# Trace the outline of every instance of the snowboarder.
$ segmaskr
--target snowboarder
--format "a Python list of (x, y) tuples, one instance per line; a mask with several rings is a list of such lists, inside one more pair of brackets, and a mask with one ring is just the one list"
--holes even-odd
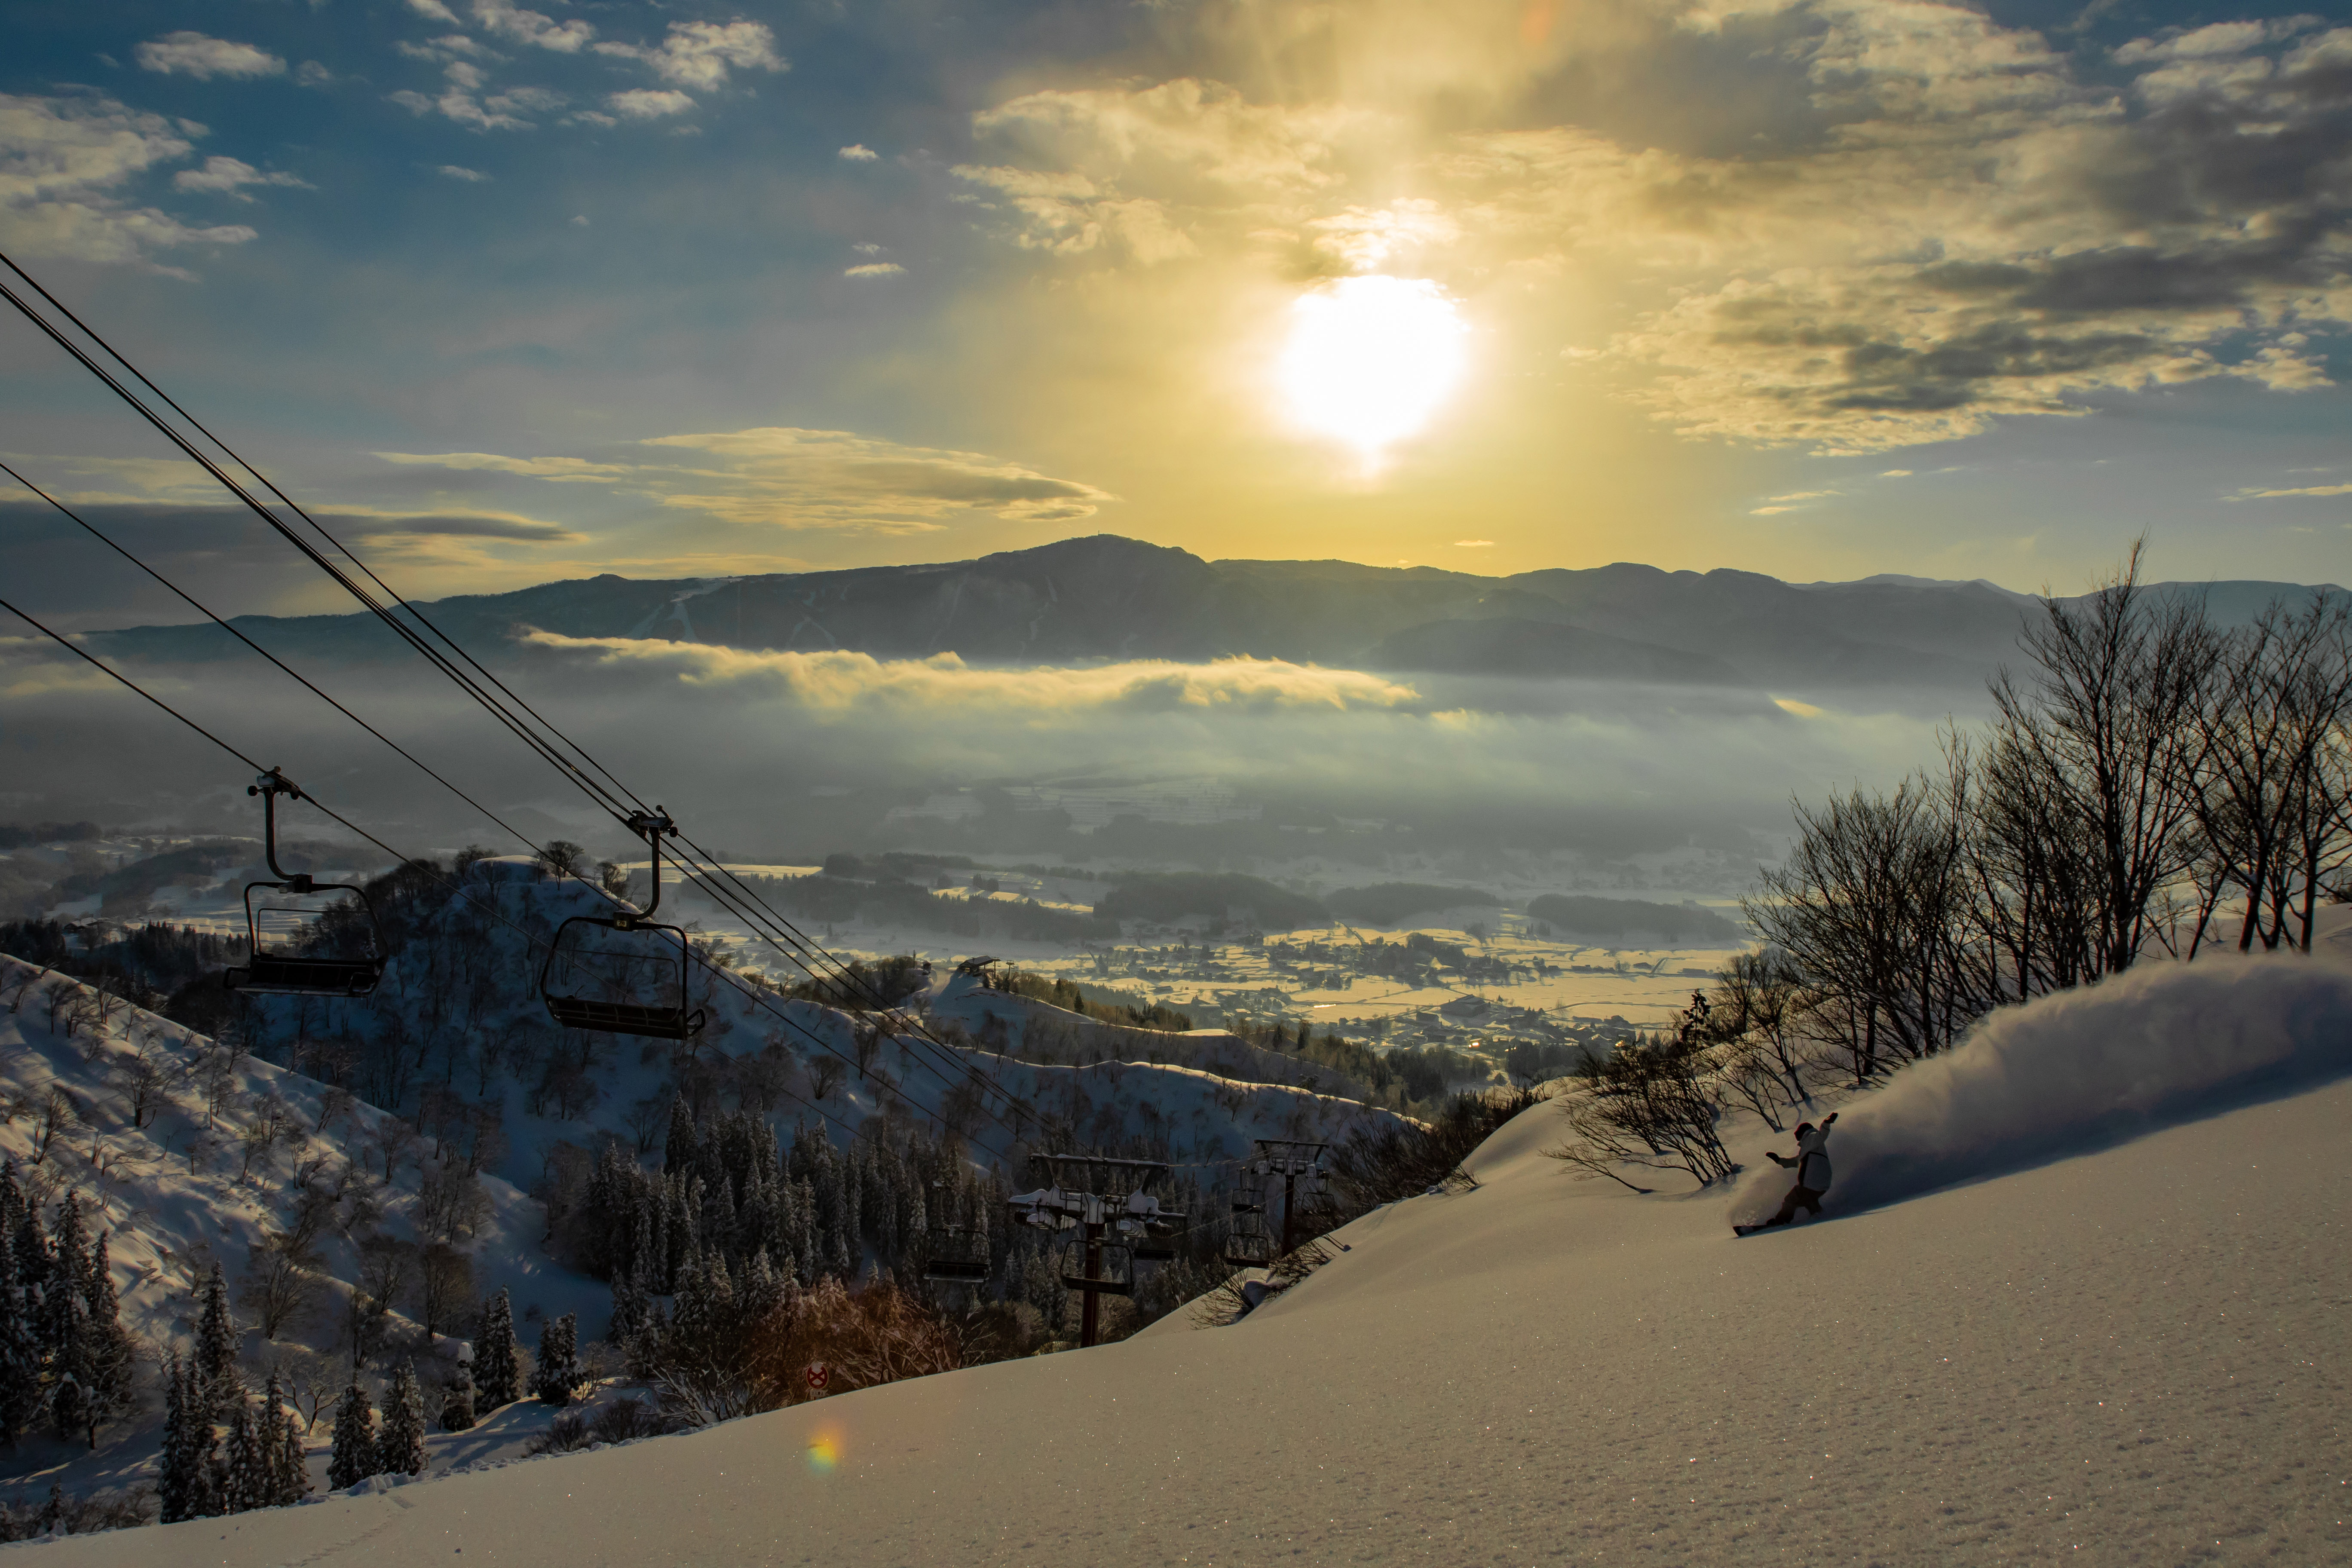
[(1817, 1127), (1811, 1123), (1801, 1123), (1795, 1131), (1799, 1149), (1794, 1160), (1769, 1150), (1767, 1156), (1779, 1165), (1798, 1171), (1797, 1181), (1774, 1215), (1759, 1225), (1735, 1225), (1736, 1235), (1747, 1236), (1763, 1228), (1790, 1224), (1800, 1207), (1818, 1218), (1822, 1202), (1832, 1180), (1831, 1163), (1826, 1151), (1826, 1142), (1838, 1113), (1832, 1112)]

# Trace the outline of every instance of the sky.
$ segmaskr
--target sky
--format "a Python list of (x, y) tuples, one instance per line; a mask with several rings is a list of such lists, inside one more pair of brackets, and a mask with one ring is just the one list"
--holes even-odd
[[(0, 246), (306, 504), (333, 515), (396, 584), (420, 596), (583, 575), (702, 576), (962, 557), (1108, 531), (1221, 557), (1343, 558), (1496, 574), (1627, 560), (1810, 580), (1894, 572), (2076, 591), (2145, 533), (2158, 578), (2352, 579), (2352, 16), (2127, 0), (1967, 5), (1905, 0), (1174, 0), (1162, 3), (571, 4), (544, 0), (233, 0), (207, 6), (17, 0), (0, 70)], [(14, 316), (0, 324), (0, 450), (30, 479), (202, 578), (233, 610), (340, 608), (88, 377)], [(109, 625), (93, 569), (20, 589)], [(21, 538), (68, 525), (8, 505), (0, 525)]]

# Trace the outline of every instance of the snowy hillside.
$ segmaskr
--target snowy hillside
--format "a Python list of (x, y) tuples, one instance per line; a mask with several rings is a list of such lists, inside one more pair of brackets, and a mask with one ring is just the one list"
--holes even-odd
[[(1314, 1071), (1224, 1037), (1186, 1047), (1179, 1037), (1118, 1029), (1053, 1010), (1072, 1066), (1021, 1061), (986, 1046), (1005, 1039), (952, 976), (940, 984), (940, 1023), (963, 1025), (975, 1047), (887, 1033), (860, 1050), (860, 1016), (776, 993), (748, 975), (731, 982), (698, 964), (689, 989), (709, 1020), (693, 1048), (556, 1030), (536, 988), (543, 945), (568, 915), (610, 913), (611, 901), (585, 882), (555, 879), (529, 858), (476, 860), (462, 874), (462, 890), (425, 916), (367, 1003), (260, 1002), (262, 1048), (300, 1063), (331, 1052), (363, 1099), (405, 1109), (431, 1100), (440, 1119), (495, 1121), (504, 1149), (488, 1166), (521, 1188), (541, 1179), (560, 1144), (588, 1148), (608, 1135), (649, 1152), (674, 1093), (728, 1100), (848, 1137), (870, 1117), (887, 1113), (936, 1136), (953, 1131), (982, 1163), (1010, 1163), (1026, 1147), (1078, 1143), (1194, 1163), (1241, 1157), (1254, 1136), (1339, 1137), (1390, 1113), (1289, 1085)], [(1246, 1078), (1277, 1082), (1227, 1081), (1213, 1070), (1228, 1060)]]
[[(228, 1521), (76, 1538), (50, 1548), (59, 1563), (377, 1563), (462, 1553), (526, 1565), (738, 1560), (781, 1563), (1311, 1562), (2028, 1563), (2344, 1562), (2352, 1559), (2344, 1431), (2352, 1169), (2342, 1157), (2352, 1090), (2337, 1063), (2291, 1079), (2239, 1073), (2231, 1094), (2042, 1146), (2021, 1166), (1981, 1120), (1947, 1141), (1987, 1152), (1976, 1180), (1950, 1163), (1935, 1189), (1757, 1239), (1733, 1240), (1721, 1189), (1643, 1198), (1543, 1158), (1562, 1130), (1558, 1110), (1539, 1106), (1504, 1127), (1473, 1160), (1477, 1189), (1393, 1204), (1339, 1233), (1349, 1250), (1235, 1326), (1194, 1331), (1174, 1317), (1122, 1345), (898, 1384), (677, 1437)], [(2252, 984), (2238, 999), (2308, 1058), (2325, 1049), (2352, 982), (2330, 973), (2302, 994)], [(2074, 1014), (2038, 1044), (2063, 1058), (2145, 1025), (2163, 999), (2105, 987), (2063, 1000)], [(1874, 1158), (1857, 1138), (1838, 1180), (1868, 1187)], [(1758, 1166), (1767, 1140), (1751, 1130), (1735, 1152)], [(2197, 972), (2167, 969), (2146, 984), (2158, 994)], [(2015, 1011), (2029, 1024), (2065, 1010), (2044, 1001)]]

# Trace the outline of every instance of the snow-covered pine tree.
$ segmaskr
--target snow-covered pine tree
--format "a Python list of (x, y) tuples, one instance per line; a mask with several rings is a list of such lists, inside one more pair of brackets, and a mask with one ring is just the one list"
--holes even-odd
[(121, 1321), (118, 1298), (111, 1279), (108, 1237), (101, 1234), (95, 1244), (80, 1291), (85, 1308), (85, 1358), (89, 1371), (83, 1388), (83, 1420), (88, 1430), (89, 1446), (95, 1449), (98, 1427), (121, 1415), (131, 1405), (138, 1352), (136, 1343)]
[(664, 1173), (689, 1169), (699, 1160), (700, 1149), (694, 1118), (682, 1095), (674, 1096), (665, 1141)]
[(21, 1215), (16, 1230), (16, 1261), (20, 1284), (27, 1290), (28, 1310), (37, 1315), (43, 1302), (52, 1252), (37, 1205), (27, 1202), (21, 1202)]
[(60, 1207), (42, 1314), (42, 1336), (48, 1352), (48, 1408), (61, 1440), (83, 1429), (92, 1372), (86, 1319), (87, 1306), (80, 1286), (89, 1271), (89, 1247), (78, 1194), (69, 1193)]
[(375, 1414), (366, 1394), (354, 1379), (339, 1402), (335, 1415), (328, 1481), (331, 1489), (341, 1489), (355, 1485), (379, 1472)]
[(378, 1444), (378, 1465), (381, 1472), (419, 1475), (426, 1464), (425, 1429), (422, 1392), (413, 1362), (404, 1362), (386, 1391), (383, 1403), (383, 1424)]
[[(168, 1523), (201, 1516), (208, 1498), (206, 1466), (211, 1435), (208, 1415), (196, 1409), (189, 1388), (189, 1371), (176, 1352), (167, 1361), (164, 1375), (165, 1414), (157, 1484), (160, 1521)], [(205, 1442), (199, 1443), (194, 1427), (202, 1420)]]
[(225, 1410), (233, 1397), (242, 1392), (236, 1368), (239, 1335), (229, 1308), (228, 1292), (222, 1266), (215, 1261), (201, 1293), (201, 1307), (193, 1362), (195, 1376), (215, 1411)]
[(459, 1344), (456, 1368), (446, 1391), (439, 1418), (442, 1429), (452, 1433), (468, 1430), (476, 1424), (475, 1397), (470, 1346)]
[(484, 1310), (481, 1329), (475, 1348), (478, 1406), (486, 1412), (517, 1401), (522, 1395), (509, 1294), (503, 1287), (493, 1295)]
[(538, 1357), (538, 1369), (533, 1391), (543, 1403), (559, 1407), (568, 1405), (585, 1375), (578, 1357), (576, 1314), (567, 1313), (548, 1321), (542, 1331)]
[(257, 1432), (265, 1458), (266, 1500), (257, 1506), (281, 1506), (299, 1500), (309, 1490), (303, 1447), (294, 1416), (286, 1405), (284, 1386), (278, 1373), (272, 1371), (263, 1400)]
[(280, 1412), (277, 1419), (278, 1456), (276, 1470), (279, 1490), (275, 1500), (279, 1506), (299, 1502), (311, 1490), (307, 1467), (306, 1447), (294, 1411), (289, 1409)]
[(33, 1297), (24, 1287), (15, 1261), (18, 1227), (6, 1219), (5, 1194), (14, 1184), (13, 1164), (0, 1177), (0, 1432), (11, 1448), (39, 1417), (42, 1403), (42, 1345), (34, 1315)]
[(253, 1399), (240, 1394), (230, 1410), (226, 1458), (226, 1477), (222, 1498), (224, 1512), (236, 1513), (268, 1505), (271, 1494), (269, 1445), (265, 1439), (268, 1423), (257, 1418)]

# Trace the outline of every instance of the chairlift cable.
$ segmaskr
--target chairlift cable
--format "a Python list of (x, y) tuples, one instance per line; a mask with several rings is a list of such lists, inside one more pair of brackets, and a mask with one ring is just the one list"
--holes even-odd
[[(185, 454), (425, 658), (467, 691), (478, 704), (507, 726), (508, 729), (586, 793), (615, 818), (626, 822), (630, 814), (621, 809), (621, 801), (625, 799), (643, 811), (646, 805), (620, 779), (557, 726), (539, 713), (394, 590), (392, 589), (351, 548), (336, 538), (266, 476), (214, 434), (158, 386), (100, 334), (88, 325), (5, 253), (0, 253), (0, 264), (4, 264), (115, 362), (234, 462), (250, 475), (373, 582), (394, 602), (495, 687), (548, 732), (544, 736), (512, 713), (460, 668), (392, 613), (392, 611), (309, 542), (298, 534), (215, 460), (149, 406), (131, 390), (12, 289), (0, 281), (0, 293), (71, 356), (114, 392)], [(836, 972), (833, 982), (853, 992), (859, 987), (855, 974), (823, 947), (809, 941), (747, 887), (732, 872), (712, 861), (713, 869), (741, 889), (795, 939), (796, 944), (814, 953)], [(929, 1031), (890, 1006), (869, 987), (864, 987), (869, 997), (881, 1005), (881, 1010), (901, 1026), (901, 1031), (946, 1054), (951, 1049), (929, 1034)], [(559, 742), (605, 777), (620, 793), (617, 796), (556, 749)], [(1005, 1099), (1010, 1105), (1013, 1098), (993, 1079), (972, 1073), (971, 1079), (985, 1084)], [(1006, 1123), (982, 1102), (980, 1109), (1018, 1140), (1019, 1130)], [(823, 978), (804, 956), (787, 952), (812, 978)], [(346, 821), (343, 825), (390, 854), (398, 854)], [(686, 840), (704, 859), (711, 858), (692, 840)], [(783, 950), (772, 935), (767, 937), (772, 946)], [(516, 831), (509, 825), (499, 822), (510, 834)], [(932, 1062), (933, 1070), (949, 1076)], [(304, 684), (315, 691), (318, 689), (305, 679)], [(950, 1081), (963, 1081), (962, 1074)], [(371, 725), (366, 727), (383, 738)], [(746, 911), (738, 909), (734, 911), (743, 915)], [(340, 703), (334, 705), (348, 714)], [(251, 647), (250, 638), (242, 638)], [(282, 661), (272, 658), (283, 668)], [(524, 837), (518, 833), (515, 836), (521, 839)]]
[[(17, 309), (205, 469), (404, 639), (449, 678), (528, 745), (571, 779), (613, 816), (626, 823), (630, 814), (620, 807), (623, 797), (644, 812), (645, 803), (608, 769), (490, 673), (418, 610), (389, 586), (356, 553), (320, 524), (265, 475), (229, 447), (160, 388), (135, 365), (8, 257), (0, 252), (0, 264), (5, 265), (69, 321), (209, 441), (299, 516), (413, 617), (492, 684), (554, 738), (552, 742), (517, 718), (472, 679), (425, 641), (313, 545), (295, 533), (284, 521), (176, 428), (152, 410), (129, 388), (2, 282), (0, 290)], [(856, 976), (841, 961), (793, 927), (737, 878), (689, 838), (688, 844), (712, 865), (714, 870), (736, 886), (786, 930), (803, 954), (785, 953), (814, 979), (828, 979), (845, 992), (853, 994), (861, 989), (899, 1026), (898, 1032), (914, 1035), (919, 1039), (944, 1053), (950, 1049), (921, 1026), (898, 1014), (869, 986), (861, 986)], [(555, 749), (558, 741), (604, 775), (622, 793), (616, 796)], [(803, 954), (813, 952), (834, 972), (825, 976)], [(983, 1080), (1010, 1104), (1013, 1099), (991, 1077)], [(992, 1112), (987, 1112), (1002, 1125), (1007, 1125)], [(1007, 1126), (1007, 1131), (1018, 1136), (1017, 1130)], [(499, 824), (513, 833), (510, 825)]]
[[(0, 598), (3, 608), (258, 773), (269, 771), (242, 751), (12, 603)], [(430, 868), (430, 862), (410, 858), (305, 792), (305, 797), (322, 814), (393, 858), (396, 865)], [(459, 896), (535, 945), (545, 946), (542, 940), (509, 920), (493, 906), (486, 906), (451, 878), (435, 868), (428, 872)], [(805, 1107), (854, 1138), (858, 1131), (814, 1102), (785, 1089), (781, 1096)], [(794, 1030), (822, 1045), (804, 1026), (777, 1011), (754, 991), (742, 986), (736, 976), (717, 971)]]
[(529, 846), (528, 837), (455, 784), (264, 647), (138, 556), (60, 502), (6, 463), (0, 460), (0, 472), (5, 472), (198, 612), (364, 730), (491, 822)]
[[(438, 650), (431, 646), (344, 571), (302, 537), (127, 386), (2, 281), (0, 292), (26, 317), (235, 496), (430, 662), (448, 676), (528, 745), (578, 784), (602, 807), (624, 821), (628, 815), (618, 797), (563, 756), (551, 742), (525, 724)], [(102, 347), (142, 383), (152, 388), (152, 383), (26, 274), (2, 252), (0, 259)], [(357, 556), (289, 500), (285, 503), (380, 586), (382, 582)], [(183, 411), (189, 422), (241, 467), (259, 477), (257, 471)], [(451, 640), (387, 587), (384, 592), (445, 643)], [(516, 703), (552, 731), (555, 728), (515, 698)], [(261, 482), (282, 500), (282, 492), (264, 478)], [(168, 396), (158, 392), (157, 395), (175, 409), (179, 407)], [(474, 662), (461, 648), (458, 656)], [(555, 731), (567, 746), (572, 743)]]

